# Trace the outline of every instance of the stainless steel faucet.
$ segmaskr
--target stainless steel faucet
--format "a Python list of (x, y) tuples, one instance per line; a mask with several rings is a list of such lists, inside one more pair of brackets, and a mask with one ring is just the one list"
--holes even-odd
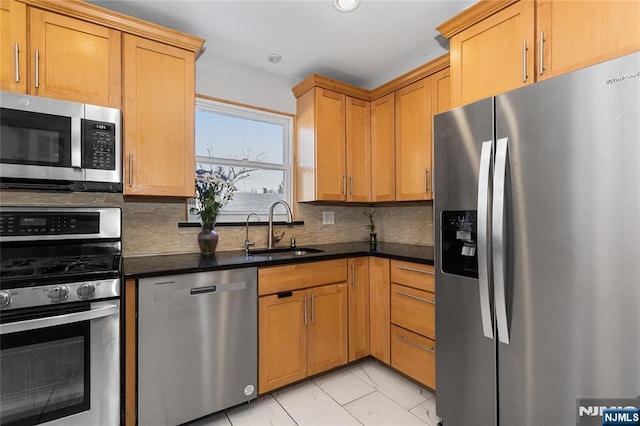
[(274, 245), (274, 239), (276, 243), (281, 240), (284, 236), (284, 232), (278, 237), (274, 236), (273, 231), (273, 212), (275, 207), (279, 204), (284, 205), (287, 211), (288, 219), (287, 223), (293, 223), (293, 218), (291, 209), (287, 202), (283, 200), (279, 200), (272, 204), (269, 211), (268, 236), (268, 249), (272, 249)]
[(252, 216), (255, 216), (259, 223), (260, 219), (259, 216), (255, 213), (252, 212), (247, 216), (246, 221), (246, 232), (244, 244), (245, 251), (246, 255), (249, 255), (249, 247), (254, 246), (256, 242), (250, 241), (249, 240), (249, 221)]

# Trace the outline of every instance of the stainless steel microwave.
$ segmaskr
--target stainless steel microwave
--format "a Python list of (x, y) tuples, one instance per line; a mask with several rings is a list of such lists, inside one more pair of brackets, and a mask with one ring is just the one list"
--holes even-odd
[(117, 109), (2, 91), (0, 98), (0, 180), (2, 187), (17, 188), (62, 189), (77, 191), (91, 191), (122, 192), (121, 112)]

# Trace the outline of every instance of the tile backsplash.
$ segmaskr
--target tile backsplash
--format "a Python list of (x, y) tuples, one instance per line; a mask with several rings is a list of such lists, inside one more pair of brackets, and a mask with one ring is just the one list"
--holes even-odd
[[(122, 194), (94, 193), (62, 193), (3, 190), (0, 194), (0, 206), (106, 206), (121, 207), (123, 214), (123, 251), (126, 256), (138, 255), (198, 252), (197, 237), (200, 228), (179, 228), (177, 224), (186, 220), (186, 207), (183, 201), (165, 201), (137, 199), (133, 201), (125, 200)], [(288, 243), (291, 236), (295, 236), (298, 245), (358, 241), (368, 241), (368, 218), (363, 214), (372, 208), (365, 205), (326, 205), (298, 203), (296, 219), (304, 221), (304, 225), (274, 227), (277, 233), (285, 231), (284, 241)], [(433, 246), (433, 210), (430, 202), (374, 206), (378, 241)], [(243, 249), (245, 226), (217, 227), (220, 237), (217, 250), (230, 250)], [(257, 248), (267, 246), (267, 226), (249, 228), (249, 239), (255, 242)], [(335, 218), (335, 225), (322, 225), (322, 211), (333, 211)]]

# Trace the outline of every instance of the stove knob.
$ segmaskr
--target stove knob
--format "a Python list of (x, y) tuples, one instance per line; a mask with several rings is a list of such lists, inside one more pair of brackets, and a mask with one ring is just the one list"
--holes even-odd
[(11, 297), (10, 293), (4, 291), (0, 291), (0, 308), (3, 308), (8, 306), (11, 302)]
[(68, 296), (68, 288), (64, 286), (56, 286), (49, 290), (48, 295), (48, 297), (49, 301), (54, 302), (60, 302), (65, 300)]
[(77, 288), (77, 294), (80, 299), (88, 299), (94, 296), (96, 292), (96, 288), (94, 284), (88, 283), (84, 284), (83, 284)]

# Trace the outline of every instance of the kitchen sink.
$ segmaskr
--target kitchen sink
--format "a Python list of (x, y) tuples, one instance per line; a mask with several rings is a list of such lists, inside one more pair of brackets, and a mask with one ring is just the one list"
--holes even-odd
[(324, 250), (312, 248), (299, 247), (295, 247), (291, 248), (287, 247), (288, 248), (261, 249), (253, 250), (249, 252), (249, 256), (258, 256), (263, 257), (278, 258), (297, 257), (311, 254), (315, 254), (324, 252)]

